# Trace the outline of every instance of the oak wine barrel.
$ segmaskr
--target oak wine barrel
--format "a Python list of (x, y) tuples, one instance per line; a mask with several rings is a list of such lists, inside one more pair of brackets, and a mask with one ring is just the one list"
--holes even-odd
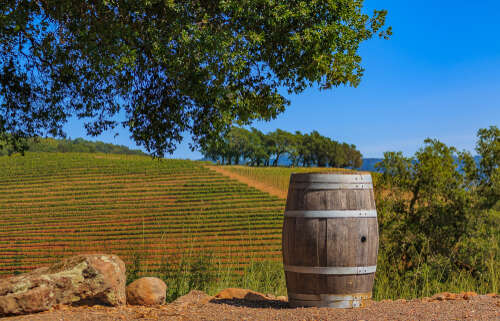
[(282, 249), (289, 303), (293, 306), (305, 306), (350, 308), (361, 307), (371, 297), (377, 261), (378, 245), (378, 223), (371, 174), (362, 174), (300, 173), (291, 175), (286, 205), (282, 234)]

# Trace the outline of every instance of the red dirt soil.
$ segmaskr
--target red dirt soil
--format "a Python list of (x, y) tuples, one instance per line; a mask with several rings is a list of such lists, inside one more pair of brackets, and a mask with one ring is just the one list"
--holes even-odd
[(132, 306), (126, 306), (114, 308), (97, 306), (91, 307), (69, 307), (63, 306), (43, 313), (6, 318), (5, 321), (41, 321), (64, 320), (80, 321), (143, 320), (282, 320), (290, 321), (297, 320), (369, 320), (373, 321), (382, 320), (485, 320), (489, 321), (500, 320), (500, 300), (498, 295), (483, 295), (449, 300), (445, 298), (432, 300), (428, 298), (423, 299), (371, 302), (367, 307), (354, 309), (312, 308), (289, 308), (287, 302), (275, 299), (256, 302), (241, 300), (216, 300), (199, 291), (194, 291), (170, 304), (152, 307)]

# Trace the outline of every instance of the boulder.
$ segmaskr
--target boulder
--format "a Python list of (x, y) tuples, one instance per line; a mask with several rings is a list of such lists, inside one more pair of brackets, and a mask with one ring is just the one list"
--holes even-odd
[(98, 304), (112, 306), (122, 305), (126, 303), (125, 290), (125, 264), (119, 257), (112, 255), (93, 254), (89, 255), (80, 255), (68, 258), (52, 266), (40, 268), (31, 272), (0, 280), (0, 316), (26, 314), (45, 311), (56, 305), (94, 305)]
[(246, 289), (234, 288), (227, 288), (215, 295), (215, 299), (230, 299), (228, 300), (237, 299), (251, 301), (265, 301), (270, 299), (263, 294), (258, 292)]
[(139, 279), (138, 279), (128, 285), (126, 289), (127, 303), (133, 305), (160, 305), (165, 303), (167, 286), (161, 279), (154, 277), (144, 277)]

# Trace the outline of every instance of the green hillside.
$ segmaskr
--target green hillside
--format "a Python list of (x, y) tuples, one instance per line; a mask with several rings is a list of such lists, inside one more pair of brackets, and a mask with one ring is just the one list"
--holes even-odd
[[(70, 153), (95, 153), (118, 154), (141, 155), (147, 155), (140, 150), (132, 150), (125, 146), (106, 143), (100, 141), (92, 142), (81, 138), (71, 139), (64, 139), (44, 138), (39, 137), (35, 138), (29, 138), (24, 141), (26, 150), (32, 152)], [(0, 139), (0, 156), (7, 155), (11, 155), (13, 152), (10, 146), (4, 146), (5, 142)]]
[(24, 156), (0, 156), (0, 273), (5, 275), (25, 271), (54, 262), (60, 258), (80, 253), (104, 252), (118, 254), (130, 264), (140, 255), (142, 268), (149, 271), (159, 270), (166, 261), (171, 262), (188, 253), (195, 256), (211, 254), (222, 264), (241, 264), (251, 260), (280, 259), (282, 212), (285, 200), (277, 198), (205, 168), (201, 162), (178, 160), (154, 160), (146, 156), (73, 153), (28, 153)]

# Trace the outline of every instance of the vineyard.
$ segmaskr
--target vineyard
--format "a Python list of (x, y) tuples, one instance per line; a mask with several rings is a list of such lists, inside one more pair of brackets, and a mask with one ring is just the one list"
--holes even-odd
[[(344, 173), (349, 172), (354, 172), (353, 170), (327, 167), (253, 167), (247, 166), (233, 165), (231, 166), (222, 166), (224, 171), (236, 174), (247, 178), (250, 180), (263, 183), (278, 190), (282, 198), (286, 198), (290, 180), (290, 175), (293, 173), (318, 172)], [(373, 177), (375, 183), (376, 183), (377, 173), (370, 173)]]
[(120, 255), (127, 263), (132, 264), (135, 257), (140, 256), (143, 270), (153, 272), (161, 268), (165, 261), (172, 261), (181, 255), (211, 255), (223, 264), (242, 266), (245, 262), (281, 258), (281, 229), (284, 200), (260, 191), (208, 169), (200, 162), (167, 159), (155, 160), (145, 156), (101, 154), (67, 153), (28, 153), (24, 156), (0, 157), (0, 275), (19, 273), (52, 263), (64, 257), (80, 253), (104, 252)]
[[(119, 255), (126, 262), (129, 281), (146, 274), (162, 277), (168, 284), (167, 300), (171, 301), (195, 288), (214, 293), (225, 287), (242, 287), (279, 295), (286, 294), (281, 255), (281, 236), (282, 218), (290, 174), (294, 172), (340, 171), (332, 168), (307, 168), (216, 166), (208, 163), (183, 160), (155, 159), (139, 155), (72, 153), (28, 153), (24, 156), (0, 156), (0, 277), (20, 273), (53, 263), (65, 257), (83, 253), (106, 253)], [(397, 207), (411, 201), (411, 191), (391, 188), (381, 175), (373, 173), (381, 238), (373, 298), (415, 298), (445, 291), (497, 292), (499, 283), (498, 248), (500, 211), (491, 209), (474, 216), (468, 231), (460, 232), (463, 237), (457, 245), (462, 251), (441, 257), (437, 248), (405, 257), (401, 257), (401, 235), (413, 235), (415, 229), (450, 227), (460, 216), (447, 212), (448, 225), (431, 223), (418, 225), (400, 222), (409, 216), (407, 206)], [(443, 258), (474, 262), (477, 272), (466, 270)], [(426, 236), (429, 241), (438, 240), (437, 245), (443, 242), (443, 232), (433, 232)], [(422, 201), (417, 208), (421, 213), (435, 210)], [(469, 202), (465, 210), (472, 211), (474, 203)], [(272, 195), (261, 190), (278, 191)], [(405, 259), (412, 264), (400, 265)]]

